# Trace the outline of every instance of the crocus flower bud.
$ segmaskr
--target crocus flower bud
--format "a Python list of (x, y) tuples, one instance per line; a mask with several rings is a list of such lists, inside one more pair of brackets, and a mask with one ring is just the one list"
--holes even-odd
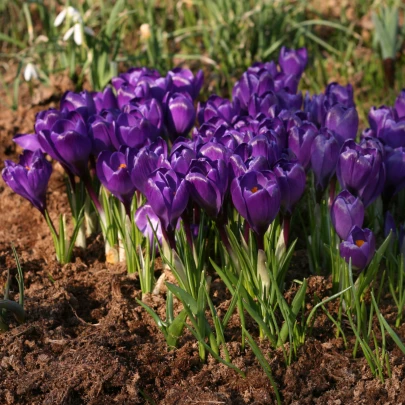
[(102, 110), (107, 109), (111, 110), (118, 109), (118, 102), (116, 97), (111, 87), (107, 86), (102, 92), (96, 92), (92, 93), (92, 95), (96, 108), (97, 113), (100, 113)]
[(238, 103), (234, 104), (228, 100), (213, 94), (209, 98), (206, 102), (198, 104), (197, 112), (198, 120), (201, 126), (205, 122), (209, 121), (215, 117), (222, 119), (226, 122), (230, 124), (235, 116), (239, 113)]
[(129, 166), (130, 176), (133, 184), (136, 188), (138, 190), (145, 194), (146, 187), (148, 180), (149, 176), (157, 169), (162, 168), (171, 169), (169, 162), (166, 160), (164, 155), (157, 155), (154, 151), (147, 147), (140, 150), (138, 154), (135, 157), (132, 162), (129, 162)]
[(172, 80), (173, 91), (179, 93), (188, 93), (191, 97), (194, 101), (197, 97), (203, 84), (204, 76), (202, 70), (199, 70), (196, 75), (196, 76), (188, 69), (178, 67), (168, 72), (168, 76), (170, 76)]
[(129, 113), (121, 113), (118, 117), (115, 124), (115, 131), (118, 142), (122, 145), (132, 148), (137, 148), (139, 149), (149, 144), (159, 136), (160, 130), (156, 127), (147, 119), (141, 115)]
[(24, 151), (19, 160), (18, 164), (8, 160), (5, 161), (5, 167), (2, 172), (2, 176), (7, 185), (15, 192), (28, 200), (43, 214), (45, 213), (46, 205), (46, 191), (48, 183), (52, 170), (52, 166), (45, 158), (43, 154), (40, 150), (34, 152), (30, 151)]
[(351, 84), (344, 86), (340, 85), (335, 82), (328, 84), (328, 85), (325, 91), (325, 97), (328, 102), (329, 106), (332, 106), (338, 103), (341, 104), (347, 108), (354, 107), (353, 88)]
[(359, 121), (358, 113), (354, 107), (347, 108), (340, 104), (336, 104), (329, 109), (326, 115), (325, 120), (325, 127), (332, 131), (333, 131), (335, 137), (339, 143), (339, 145), (343, 145), (344, 142), (349, 139), (355, 139), (357, 134)]
[(233, 179), (240, 176), (249, 171), (258, 171), (271, 170), (267, 159), (263, 156), (259, 156), (254, 158), (250, 158), (244, 161), (240, 155), (235, 154), (230, 157), (228, 165), (228, 172), (229, 182), (232, 182)]
[(266, 117), (269, 116), (269, 111), (272, 106), (278, 106), (279, 102), (277, 97), (275, 93), (271, 91), (267, 92), (261, 97), (256, 94), (252, 94), (249, 101), (248, 106), (248, 113), (250, 117), (254, 118), (261, 113), (265, 115)]
[(149, 238), (150, 242), (150, 246), (153, 246), (153, 242), (156, 234), (159, 244), (163, 243), (162, 242), (162, 232), (160, 220), (154, 212), (152, 208), (149, 204), (145, 204), (136, 211), (135, 216), (135, 223), (144, 236)]
[(305, 121), (301, 126), (295, 126), (290, 129), (288, 137), (288, 146), (293, 152), (296, 156), (299, 162), (304, 168), (306, 170), (308, 170), (310, 166), (311, 156), (311, 147), (314, 140), (318, 134), (318, 129), (313, 123)]
[(36, 116), (35, 125), (34, 123), (35, 133), (33, 134), (19, 134), (14, 137), (13, 141), (23, 148), (31, 151), (35, 151), (39, 149), (44, 153), (46, 152), (41, 146), (38, 135), (41, 130), (46, 130), (50, 131), (54, 123), (59, 120), (64, 118), (69, 112), (62, 112), (58, 110), (54, 109), (49, 109), (44, 111), (40, 111)]
[(387, 197), (391, 198), (393, 196), (403, 189), (405, 188), (405, 147), (401, 147), (395, 149), (387, 150), (385, 159), (386, 175), (386, 179), (384, 191)]
[(206, 158), (200, 158), (200, 159), (192, 161), (188, 173), (185, 178), (191, 198), (201, 207), (207, 212), (209, 216), (213, 217), (217, 216), (222, 207), (224, 196), (227, 189), (228, 181), (228, 174), (227, 165), (224, 160), (211, 161)]
[(395, 104), (394, 106), (399, 118), (405, 117), (405, 89), (403, 89), (400, 93), (395, 102)]
[(239, 177), (234, 179), (231, 185), (231, 193), (233, 204), (241, 216), (247, 220), (250, 226), (258, 235), (263, 236), (279, 212), (281, 200), (281, 195), (276, 176), (270, 171), (257, 172), (255, 171), (250, 171)]
[(305, 191), (306, 179), (305, 171), (301, 165), (295, 162), (289, 162), (285, 160), (280, 160), (273, 169), (275, 175), (276, 175), (281, 194), (281, 205), (283, 209), (289, 213), (291, 213), (293, 207), (299, 200)]
[(348, 264), (350, 259), (354, 269), (363, 270), (371, 261), (375, 252), (375, 237), (373, 233), (370, 229), (362, 229), (355, 225), (350, 232), (347, 240), (340, 244), (340, 255)]
[(387, 237), (391, 231), (396, 237), (397, 235), (397, 230), (396, 226), (395, 221), (390, 211), (387, 211), (385, 215), (384, 226), (384, 236)]
[(316, 185), (317, 189), (325, 190), (336, 169), (336, 165), (339, 155), (340, 146), (331, 132), (326, 129), (322, 129), (311, 144), (311, 166), (315, 175)]
[(355, 197), (348, 190), (343, 190), (335, 199), (331, 207), (331, 220), (336, 232), (342, 240), (347, 240), (351, 230), (355, 225), (361, 228), (364, 220), (364, 206), (359, 197)]
[(265, 70), (261, 70), (256, 73), (245, 72), (242, 76), (240, 80), (236, 83), (232, 91), (233, 99), (239, 101), (241, 109), (247, 112), (250, 98), (253, 94), (257, 94), (257, 96), (261, 97), (270, 91), (274, 91), (274, 83), (273, 78), (269, 72)]
[(135, 187), (132, 183), (128, 167), (129, 164), (128, 157), (132, 153), (127, 149), (120, 152), (103, 151), (98, 157), (96, 166), (97, 176), (104, 187), (108, 190), (123, 203), (128, 213), (130, 210), (131, 202), (135, 191)]
[(170, 232), (174, 232), (178, 218), (179, 218), (186, 208), (188, 203), (189, 197), (186, 181), (177, 176), (177, 174), (171, 169), (161, 168), (156, 170), (149, 176), (144, 193), (151, 207), (160, 220), (164, 229)]
[(107, 150), (113, 151), (119, 149), (119, 143), (115, 135), (115, 124), (114, 126), (115, 117), (111, 113), (107, 113), (103, 116), (99, 115), (95, 115), (89, 119), (88, 123), (89, 127), (89, 133), (93, 140), (93, 149), (92, 153), (96, 156), (101, 152)]
[(279, 64), (282, 69), (284, 73), (291, 75), (301, 76), (307, 64), (308, 60), (308, 54), (306, 48), (302, 48), (295, 50), (287, 48), (283, 46), (280, 51), (279, 58)]
[(394, 118), (387, 117), (381, 126), (376, 136), (384, 143), (384, 145), (388, 146), (392, 148), (405, 147), (405, 117), (397, 120), (393, 119)]
[(304, 99), (304, 111), (310, 114), (310, 121), (320, 127), (324, 126), (324, 122), (326, 114), (325, 99), (325, 94), (313, 95), (311, 100), (308, 92), (307, 92)]
[(301, 91), (297, 94), (292, 94), (282, 89), (278, 92), (277, 93), (278, 102), (281, 109), (283, 109), (295, 111), (300, 110), (303, 101), (303, 97)]
[(378, 108), (372, 106), (368, 114), (368, 119), (370, 127), (377, 136), (381, 128), (385, 127), (385, 121), (388, 119), (396, 120), (396, 113), (394, 109), (386, 106), (382, 106)]
[(163, 100), (166, 107), (166, 125), (171, 139), (174, 139), (180, 136), (187, 136), (194, 124), (196, 116), (196, 112), (191, 97), (186, 93), (176, 93), (172, 94), (168, 93)]
[(86, 125), (79, 114), (75, 111), (67, 113), (66, 118), (56, 121), (50, 130), (45, 130), (39, 131), (38, 137), (41, 148), (55, 160), (60, 162), (63, 166), (77, 176), (83, 176), (87, 169), (88, 162), (93, 146), (92, 140), (87, 131)]
[(170, 162), (171, 166), (176, 173), (185, 176), (189, 169), (191, 163), (193, 159), (196, 159), (196, 154), (191, 145), (179, 145), (176, 149), (173, 148), (170, 157)]
[(95, 103), (92, 96), (90, 92), (84, 91), (80, 93), (76, 93), (71, 91), (67, 91), (62, 97), (60, 103), (60, 111), (76, 111), (86, 120), (97, 112)]
[(361, 198), (365, 207), (371, 204), (381, 193), (384, 186), (386, 174), (382, 155), (380, 150), (371, 148), (363, 148), (355, 143), (353, 140), (349, 140), (344, 143), (337, 164), (337, 177), (342, 188)]
[(299, 76), (292, 74), (286, 74), (286, 73), (282, 71), (277, 73), (274, 77), (274, 84), (275, 92), (278, 92), (284, 89), (285, 90), (289, 93), (291, 94), (295, 94), (297, 92), (300, 79), (301, 76)]

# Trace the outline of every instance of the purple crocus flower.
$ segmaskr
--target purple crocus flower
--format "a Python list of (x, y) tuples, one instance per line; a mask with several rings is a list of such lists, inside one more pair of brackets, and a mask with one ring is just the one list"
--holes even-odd
[(388, 149), (386, 152), (386, 156), (384, 161), (386, 169), (386, 179), (384, 192), (386, 197), (390, 198), (395, 195), (400, 191), (405, 188), (405, 147), (401, 147), (394, 149)]
[(160, 135), (161, 130), (163, 126), (163, 110), (161, 104), (158, 100), (154, 99), (149, 99), (136, 102), (132, 101), (127, 105), (123, 108), (123, 112), (128, 113), (139, 119), (144, 119), (148, 120), (153, 127), (153, 132), (150, 136), (151, 139), (155, 139), (156, 135)]
[(299, 162), (304, 168), (306, 170), (308, 170), (310, 166), (311, 156), (311, 150), (312, 144), (314, 140), (318, 134), (318, 129), (313, 123), (305, 121), (299, 127), (295, 126), (290, 129), (288, 137), (288, 146), (293, 152), (296, 156)]
[(310, 120), (313, 123), (319, 127), (317, 128), (323, 127), (326, 114), (327, 111), (325, 105), (325, 95), (323, 94), (313, 95), (311, 100), (308, 92), (307, 92), (304, 99), (304, 111), (309, 114)]
[(161, 244), (162, 242), (162, 232), (160, 220), (154, 212), (152, 208), (149, 204), (145, 204), (135, 212), (135, 223), (139, 229), (145, 237), (149, 238), (150, 242), (150, 246), (153, 246), (153, 242), (156, 234), (158, 239), (158, 243)]
[(103, 111), (103, 113), (99, 115), (95, 115), (90, 118), (88, 122), (89, 129), (89, 133), (93, 140), (93, 155), (98, 156), (99, 153), (106, 150), (114, 151), (119, 149), (120, 144), (116, 137), (115, 130), (115, 123), (116, 117), (111, 113), (107, 111)]
[(217, 217), (222, 207), (224, 196), (227, 189), (228, 181), (228, 172), (227, 165), (223, 159), (212, 161), (206, 158), (200, 158), (197, 160), (192, 160), (188, 173), (185, 178), (191, 198), (201, 207), (206, 211), (209, 216), (213, 217)]
[(273, 167), (274, 174), (276, 175), (281, 194), (281, 205), (284, 210), (291, 214), (293, 206), (299, 201), (305, 190), (306, 180), (306, 176), (304, 168), (296, 162), (290, 162), (282, 159)]
[(141, 193), (145, 194), (145, 192), (149, 176), (156, 170), (160, 168), (164, 168), (169, 169), (171, 168), (169, 163), (166, 159), (164, 155), (155, 153), (150, 147), (145, 147), (139, 151), (139, 153), (135, 156), (133, 160), (129, 162), (129, 170), (131, 178), (133, 184)]
[(239, 103), (242, 110), (247, 111), (250, 99), (253, 94), (255, 94), (260, 97), (264, 96), (264, 95), (270, 91), (274, 91), (274, 83), (273, 78), (269, 72), (263, 69), (255, 73), (249, 71), (244, 73), (239, 81), (235, 85), (232, 92), (233, 98), (235, 100), (237, 99)]
[(26, 150), (20, 157), (18, 164), (8, 160), (5, 161), (5, 167), (2, 172), (2, 176), (7, 185), (15, 192), (28, 200), (45, 216), (46, 202), (46, 191), (48, 183), (52, 170), (52, 166), (45, 158), (42, 152), (38, 150), (34, 152)]
[(62, 97), (60, 103), (60, 111), (76, 111), (82, 116), (85, 121), (93, 115), (97, 113), (96, 105), (90, 92), (84, 91), (80, 93), (76, 93), (71, 91), (66, 91)]
[(132, 183), (128, 167), (129, 163), (128, 158), (132, 155), (130, 150), (127, 148), (122, 151), (118, 152), (105, 151), (100, 153), (98, 157), (96, 166), (97, 176), (104, 187), (108, 190), (124, 204), (127, 214), (130, 214), (131, 201), (135, 192), (135, 187)]
[(325, 119), (325, 127), (332, 131), (333, 131), (335, 137), (339, 143), (339, 145), (343, 145), (344, 142), (349, 139), (355, 139), (357, 134), (359, 121), (358, 113), (354, 107), (347, 108), (340, 104), (336, 104), (328, 110)]
[(234, 154), (229, 158), (228, 169), (228, 173), (229, 183), (231, 183), (235, 177), (239, 177), (249, 171), (256, 171), (260, 172), (261, 171), (270, 170), (270, 166), (267, 159), (265, 157), (261, 156), (249, 158), (245, 161), (240, 155)]
[(178, 137), (187, 135), (193, 126), (196, 118), (196, 112), (194, 107), (192, 98), (186, 93), (167, 93), (163, 101), (166, 108), (166, 124), (169, 135), (171, 139), (175, 139)]
[(397, 120), (395, 118), (387, 117), (381, 125), (380, 129), (377, 133), (377, 137), (387, 146), (392, 148), (405, 147), (405, 117), (401, 118)]
[(294, 94), (297, 92), (300, 79), (301, 75), (298, 76), (293, 74), (286, 74), (286, 73), (282, 71), (277, 73), (274, 77), (274, 84), (275, 92), (278, 92), (284, 89), (285, 90), (289, 93)]
[(325, 190), (336, 169), (336, 165), (339, 155), (340, 148), (338, 142), (330, 131), (324, 128), (320, 132), (313, 141), (311, 147), (311, 166), (315, 176), (316, 183), (316, 187), (321, 190)]
[(368, 120), (371, 128), (377, 136), (380, 130), (385, 126), (385, 120), (390, 119), (396, 121), (397, 117), (396, 112), (393, 108), (385, 106), (381, 106), (378, 108), (372, 106), (368, 114)]
[(280, 108), (283, 109), (294, 111), (294, 112), (300, 109), (302, 105), (303, 101), (303, 97), (301, 91), (297, 94), (291, 94), (283, 89), (277, 92), (277, 96)]
[(205, 102), (198, 103), (197, 111), (197, 115), (200, 125), (213, 119), (214, 117), (219, 118), (230, 124), (235, 116), (239, 113), (240, 109), (237, 103), (233, 103), (229, 100), (228, 100), (214, 94), (209, 97), (207, 101)]
[(402, 89), (395, 102), (395, 104), (394, 106), (399, 118), (405, 117), (405, 89)]
[(280, 209), (281, 195), (276, 176), (270, 171), (257, 172), (255, 171), (250, 171), (232, 181), (231, 188), (231, 193), (233, 204), (241, 216), (248, 221), (251, 228), (261, 237), (263, 236), (277, 215)]
[(51, 156), (54, 160), (58, 161), (68, 170), (75, 175), (82, 177), (86, 173), (89, 157), (93, 148), (93, 143), (91, 138), (88, 134), (86, 126), (80, 114), (76, 110), (66, 114), (65, 118), (56, 121), (52, 126), (50, 130), (45, 129), (39, 131), (38, 137), (41, 149)]
[(186, 208), (188, 203), (189, 197), (186, 181), (178, 176), (172, 169), (162, 168), (156, 170), (149, 176), (144, 193), (151, 207), (160, 220), (164, 229), (172, 234), (176, 227), (177, 220), (182, 214)]
[(302, 48), (295, 50), (287, 48), (283, 46), (280, 51), (279, 58), (279, 64), (284, 73), (291, 75), (301, 76), (307, 64), (308, 60), (308, 54), (306, 48)]
[(353, 194), (361, 198), (365, 207), (371, 204), (381, 193), (384, 186), (386, 174), (385, 168), (381, 151), (373, 148), (363, 148), (352, 140), (348, 140), (343, 144), (337, 165), (337, 177), (342, 188), (348, 190)]
[(391, 231), (396, 238), (397, 235), (397, 230), (396, 226), (395, 221), (390, 211), (387, 211), (385, 215), (384, 226), (384, 236), (387, 237)]
[(115, 131), (118, 142), (122, 145), (138, 149), (149, 144), (159, 136), (160, 130), (154, 126), (151, 122), (140, 114), (125, 113), (121, 113), (118, 117), (115, 124)]
[(200, 91), (203, 84), (204, 78), (203, 71), (199, 70), (195, 76), (192, 72), (188, 69), (178, 67), (173, 69), (168, 72), (168, 76), (170, 76), (172, 80), (173, 92), (182, 93), (187, 93), (191, 96), (192, 100), (196, 99)]
[(96, 92), (92, 93), (92, 95), (96, 108), (96, 112), (99, 113), (103, 110), (107, 109), (110, 110), (115, 110), (119, 108), (117, 99), (111, 87), (107, 86), (102, 92)]
[(218, 142), (214, 142), (215, 138), (214, 140), (201, 145), (197, 147), (198, 152), (197, 155), (199, 157), (205, 157), (211, 160), (211, 161), (220, 160), (227, 162), (232, 153), (232, 151), (222, 144)]
[(340, 255), (348, 264), (350, 259), (354, 269), (363, 270), (371, 261), (375, 252), (375, 237), (373, 233), (370, 229), (362, 229), (355, 225), (351, 230), (347, 239), (340, 244)]
[(157, 70), (152, 70), (144, 67), (142, 68), (132, 68), (116, 77), (112, 78), (112, 84), (117, 92), (117, 100), (120, 108), (122, 108), (132, 100), (135, 99), (139, 100), (142, 99), (154, 98), (160, 101), (162, 100), (164, 95), (170, 90), (171, 84), (171, 78), (162, 78)]
[(47, 109), (49, 110), (40, 111), (36, 116), (35, 122), (34, 126), (35, 132), (34, 134), (19, 134), (14, 137), (13, 141), (23, 148), (32, 151), (39, 149), (41, 149), (43, 153), (45, 153), (39, 141), (38, 135), (40, 131), (45, 130), (50, 131), (55, 122), (61, 119), (65, 118), (68, 112), (62, 112), (58, 110), (54, 109)]
[(256, 95), (258, 94), (252, 94), (249, 101), (247, 109), (250, 117), (255, 118), (259, 114), (263, 114), (267, 117), (270, 115), (269, 112), (271, 108), (275, 106), (278, 108), (279, 106), (279, 99), (275, 92), (270, 91), (261, 96)]
[(328, 84), (328, 85), (325, 91), (325, 97), (328, 102), (329, 106), (332, 106), (338, 103), (342, 105), (347, 108), (354, 107), (353, 88), (351, 84), (347, 84), (346, 86), (342, 86), (335, 82)]
[(331, 207), (331, 220), (336, 232), (342, 240), (347, 240), (351, 230), (355, 226), (362, 227), (364, 219), (364, 212), (365, 214), (364, 206), (359, 197), (355, 197), (348, 190), (343, 190), (335, 199)]

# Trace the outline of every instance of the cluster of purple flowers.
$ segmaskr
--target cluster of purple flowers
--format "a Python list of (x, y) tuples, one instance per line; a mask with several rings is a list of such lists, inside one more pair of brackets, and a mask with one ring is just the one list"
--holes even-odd
[(43, 153), (60, 163), (70, 176), (77, 176), (88, 182), (94, 168), (100, 183), (123, 203), (129, 216), (134, 193), (143, 193), (148, 203), (136, 212), (136, 223), (145, 234), (152, 235), (148, 220), (159, 225), (164, 236), (172, 243), (179, 218), (191, 225), (195, 207), (199, 207), (219, 225), (226, 223), (229, 207), (234, 206), (260, 240), (276, 216), (289, 217), (305, 190), (307, 173), (312, 170), (318, 192), (322, 193), (336, 174), (342, 190), (331, 206), (332, 220), (338, 234), (342, 239), (341, 256), (352, 259), (354, 267), (363, 268), (370, 262), (375, 250), (375, 237), (369, 229), (362, 229), (365, 210), (382, 192), (388, 199), (405, 187), (405, 92), (401, 93), (394, 107), (372, 108), (369, 116), (370, 128), (363, 132), (360, 143), (355, 143), (359, 122), (351, 85), (329, 84), (323, 94), (303, 97), (297, 89), (308, 60), (306, 49), (291, 50), (282, 47), (278, 62), (256, 63), (245, 72), (233, 88), (233, 101), (214, 95), (194, 106), (204, 80), (201, 71), (194, 75), (189, 69), (175, 68), (163, 77), (156, 70), (134, 68), (112, 80), (112, 86), (99, 93), (65, 93), (58, 108), (41, 112), (37, 115), (34, 134), (18, 135), (14, 141), (26, 150), (19, 164), (7, 161), (2, 177), (13, 190), (27, 198), (41, 211), (45, 206), (45, 192), (51, 169)]

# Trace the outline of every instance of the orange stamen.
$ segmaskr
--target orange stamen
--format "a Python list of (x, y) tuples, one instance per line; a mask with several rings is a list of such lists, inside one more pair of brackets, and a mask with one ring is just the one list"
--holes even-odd
[(127, 165), (123, 163), (124, 164), (120, 164), (119, 167), (119, 169), (126, 168), (127, 168)]
[(30, 167), (29, 166), (25, 166), (25, 168), (28, 172), (30, 169)]
[(258, 191), (258, 187), (256, 186), (252, 188), (251, 191), (252, 193), (256, 193)]
[(365, 242), (366, 241), (360, 240), (356, 240), (355, 242), (356, 246), (361, 247)]

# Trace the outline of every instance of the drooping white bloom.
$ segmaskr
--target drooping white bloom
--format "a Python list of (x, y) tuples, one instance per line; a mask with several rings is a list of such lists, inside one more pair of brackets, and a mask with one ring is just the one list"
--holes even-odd
[(78, 10), (71, 6), (67, 7), (65, 7), (56, 17), (54, 22), (54, 26), (56, 27), (60, 26), (67, 16), (75, 23), (82, 22), (82, 18), (80, 13)]
[(24, 70), (24, 74), (23, 74), (25, 81), (29, 82), (30, 81), (33, 79), (38, 79), (39, 77), (38, 72), (34, 64), (30, 62), (28, 62)]
[(83, 43), (83, 31), (89, 35), (94, 36), (94, 31), (89, 27), (83, 25), (83, 20), (81, 15), (79, 11), (70, 6), (63, 9), (57, 16), (54, 22), (54, 27), (60, 26), (67, 16), (69, 17), (74, 24), (74, 25), (67, 30), (63, 37), (63, 41), (66, 41), (73, 35), (74, 42), (80, 47)]

